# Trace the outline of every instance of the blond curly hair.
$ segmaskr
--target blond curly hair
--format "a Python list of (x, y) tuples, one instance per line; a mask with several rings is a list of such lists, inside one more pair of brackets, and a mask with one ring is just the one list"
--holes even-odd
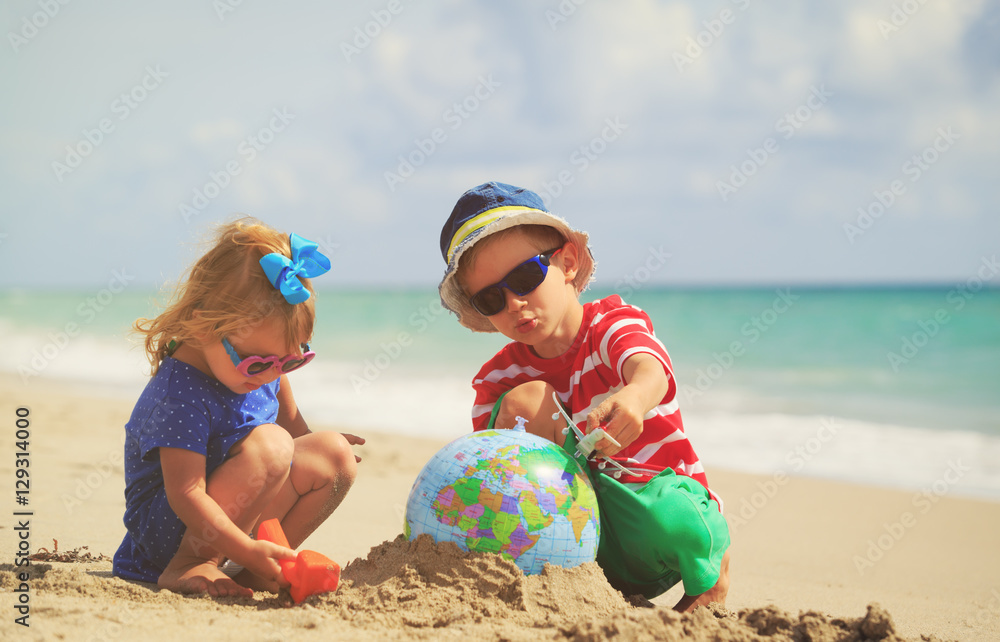
[[(217, 227), (214, 243), (210, 250), (195, 263), (174, 287), (163, 312), (151, 319), (141, 318), (134, 323), (133, 330), (143, 337), (145, 350), (151, 365), (151, 373), (155, 375), (163, 359), (170, 354), (175, 346), (186, 341), (198, 343), (247, 334), (265, 321), (280, 320), (285, 330), (286, 342), (290, 348), (311, 338), (315, 319), (315, 296), (297, 305), (288, 304), (279, 292), (268, 280), (258, 261), (265, 255), (272, 252), (290, 256), (290, 237), (251, 217), (244, 217)], [(312, 293), (313, 289), (309, 279), (300, 277), (304, 286)]]

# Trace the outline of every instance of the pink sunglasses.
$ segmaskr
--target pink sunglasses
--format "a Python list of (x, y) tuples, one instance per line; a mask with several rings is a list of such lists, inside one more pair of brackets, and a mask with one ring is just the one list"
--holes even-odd
[(252, 377), (266, 372), (275, 365), (282, 374), (291, 372), (302, 367), (311, 361), (315, 356), (315, 352), (311, 351), (309, 344), (302, 344), (303, 355), (288, 355), (284, 357), (270, 356), (263, 357), (254, 355), (241, 359), (229, 341), (223, 337), (222, 343), (237, 370), (246, 377)]

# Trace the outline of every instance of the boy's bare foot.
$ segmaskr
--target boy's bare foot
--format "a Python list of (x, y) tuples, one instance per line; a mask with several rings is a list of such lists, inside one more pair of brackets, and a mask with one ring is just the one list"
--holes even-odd
[(729, 562), (730, 556), (727, 550), (721, 562), (720, 575), (718, 581), (711, 589), (700, 595), (692, 596), (684, 595), (678, 603), (673, 608), (678, 611), (683, 612), (691, 612), (698, 607), (714, 602), (724, 606), (728, 592), (729, 584)]
[(248, 597), (253, 595), (252, 589), (240, 585), (221, 571), (214, 562), (206, 560), (186, 564), (179, 562), (175, 557), (157, 580), (157, 586), (179, 593), (207, 593), (213, 597)]

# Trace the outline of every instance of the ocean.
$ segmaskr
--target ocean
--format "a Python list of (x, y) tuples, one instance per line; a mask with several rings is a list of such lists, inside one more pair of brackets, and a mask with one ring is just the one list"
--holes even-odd
[[(917, 288), (790, 288), (714, 289), (640, 288), (627, 294), (627, 301), (647, 311), (674, 364), (686, 429), (707, 468), (716, 467), (765, 474), (796, 474), (926, 492), (1000, 500), (1000, 291), (972, 281), (953, 286)], [(318, 356), (312, 364), (290, 376), (297, 402), (310, 423), (448, 439), (467, 432), (472, 395), (469, 383), (479, 366), (507, 341), (500, 335), (472, 334), (441, 308), (434, 288), (405, 290), (319, 291), (317, 297), (317, 324), (312, 345)], [(135, 399), (148, 377), (148, 363), (128, 329), (136, 318), (155, 314), (158, 293), (135, 286), (120, 291), (0, 292), (0, 336), (4, 337), (0, 368), (28, 384), (37, 377), (70, 382), (88, 394)], [(589, 289), (582, 298), (589, 301), (611, 292)], [(121, 425), (93, 429), (119, 431)]]

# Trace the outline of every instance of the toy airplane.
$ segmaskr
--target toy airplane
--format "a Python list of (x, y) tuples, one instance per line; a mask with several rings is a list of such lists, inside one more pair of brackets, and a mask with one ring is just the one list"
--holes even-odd
[[(598, 428), (585, 435), (575, 424), (572, 419), (563, 408), (557, 394), (553, 393), (552, 397), (558, 409), (552, 416), (552, 420), (557, 420), (561, 415), (568, 425), (563, 429), (563, 434), (567, 434), (571, 430), (575, 433), (577, 440), (577, 453), (588, 459), (593, 455), (597, 443), (602, 439), (606, 439), (619, 448), (621, 444), (607, 434), (602, 428)], [(613, 475), (617, 480), (623, 473), (631, 475), (635, 473), (611, 458), (602, 456), (597, 468), (603, 470), (609, 463), (615, 470)], [(628, 463), (635, 462), (629, 458)]]

